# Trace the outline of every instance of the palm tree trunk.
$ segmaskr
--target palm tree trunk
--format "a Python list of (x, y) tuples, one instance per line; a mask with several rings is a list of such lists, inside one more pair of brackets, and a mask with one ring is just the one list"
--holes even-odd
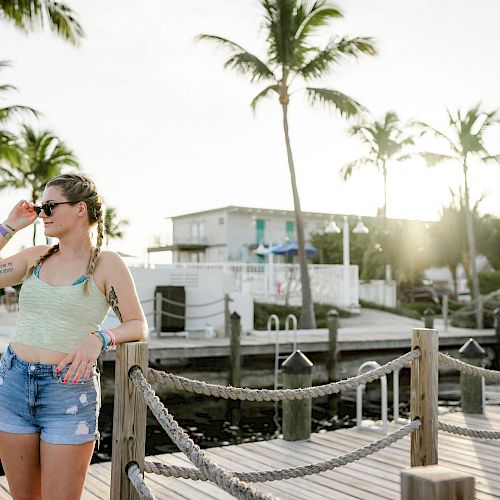
[(476, 256), (475, 239), (472, 216), (470, 209), (469, 195), (467, 175), (467, 169), (466, 156), (463, 163), (464, 181), (464, 195), (466, 223), (467, 235), (469, 251), (469, 262), (473, 293), (473, 299), (476, 301), (477, 305), (475, 309), (476, 315), (476, 325), (478, 329), (483, 329), (483, 309), (479, 285), (479, 281), (476, 264)]
[(386, 225), (387, 217), (387, 177), (386, 162), (384, 159), (382, 166), (383, 175), (384, 189), (384, 198), (383, 213), (383, 217)]
[(280, 98), (283, 112), (283, 124), (288, 162), (290, 173), (293, 195), (297, 233), (298, 247), (298, 253), (301, 276), (302, 300), (302, 313), (299, 322), (300, 328), (307, 329), (312, 329), (316, 328), (316, 323), (309, 276), (305, 248), (305, 241), (303, 223), (299, 197), (296, 180), (295, 171), (292, 153), (289, 136), (289, 131), (287, 115), (288, 97), (286, 94), (286, 103), (284, 99)]

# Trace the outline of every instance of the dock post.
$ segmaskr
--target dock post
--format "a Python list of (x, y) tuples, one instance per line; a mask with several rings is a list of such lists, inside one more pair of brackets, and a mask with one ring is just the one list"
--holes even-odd
[(236, 311), (231, 316), (231, 342), (230, 349), (231, 347), (230, 366), (230, 379), (229, 384), (234, 387), (241, 387), (241, 317)]
[(328, 369), (328, 379), (330, 383), (337, 380), (338, 347), (338, 311), (332, 308), (327, 315), (327, 322), (329, 334), (329, 346), (327, 367)]
[(147, 409), (146, 404), (128, 375), (129, 369), (134, 366), (139, 366), (146, 377), (148, 367), (149, 355), (147, 342), (130, 342), (118, 345), (116, 350), (115, 367), (115, 384), (113, 418), (112, 460), (111, 469), (111, 492), (110, 499), (115, 500), (138, 500), (140, 497), (131, 483), (126, 473), (126, 467), (132, 461), (137, 462), (142, 472), (144, 468), (146, 429), (146, 415)]
[(438, 332), (433, 329), (416, 329), (412, 330), (412, 338), (411, 345), (412, 349), (420, 348), (421, 353), (420, 357), (412, 361), (411, 368), (411, 396), (410, 400), (411, 412), (411, 420), (420, 419), (422, 426), (411, 434), (411, 467), (438, 464), (438, 355), (439, 345)]
[(444, 327), (444, 332), (448, 332), (449, 320), (449, 297), (447, 293), (445, 293), (442, 297), (442, 312)]
[(415, 467), (401, 472), (401, 500), (474, 500), (475, 494), (474, 477), (465, 473), (454, 471), (439, 465), (422, 467)]
[(423, 314), (424, 316), (424, 328), (431, 329), (433, 329), (434, 325), (434, 311), (430, 308), (426, 308)]
[(230, 304), (231, 298), (230, 300), (229, 294), (225, 294), (224, 297), (224, 337), (229, 338), (231, 335), (231, 327), (230, 308)]
[[(484, 414), (484, 401), (485, 395), (484, 378), (466, 374), (461, 371), (460, 376), (461, 400), (462, 411), (466, 414)], [(484, 367), (484, 358), (487, 356), (485, 350), (471, 337), (459, 350), (461, 360), (471, 365)]]
[(155, 332), (157, 337), (161, 337), (160, 336), (162, 329), (162, 323), (163, 301), (163, 297), (161, 292), (157, 292), (155, 295)]
[[(283, 439), (289, 441), (305, 440), (310, 438), (311, 430), (312, 403), (310, 398), (307, 399), (283, 401)], [(312, 369), (313, 363), (298, 349), (288, 357), (282, 364), (283, 374), (283, 387), (286, 389), (293, 389), (309, 387), (312, 385)]]
[(494, 320), (495, 328), (496, 342), (500, 344), (500, 308), (498, 308), (494, 310)]

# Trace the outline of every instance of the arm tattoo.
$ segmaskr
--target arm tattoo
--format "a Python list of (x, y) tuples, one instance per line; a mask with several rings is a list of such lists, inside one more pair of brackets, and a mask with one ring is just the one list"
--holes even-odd
[(108, 301), (115, 314), (121, 323), (123, 323), (122, 317), (120, 311), (118, 307), (118, 298), (116, 293), (113, 287), (111, 287), (111, 289), (109, 293), (109, 299)]
[(13, 264), (12, 262), (8, 262), (0, 265), (0, 273), (4, 274), (11, 273), (14, 271)]

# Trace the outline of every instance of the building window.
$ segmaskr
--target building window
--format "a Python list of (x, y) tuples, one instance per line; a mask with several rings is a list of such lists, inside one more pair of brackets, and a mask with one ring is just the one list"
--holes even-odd
[(223, 225), (224, 223), (224, 217), (219, 217), (218, 221), (219, 225)]
[(286, 236), (288, 240), (289, 241), (293, 241), (296, 239), (295, 236), (295, 225), (294, 221), (286, 221)]
[(197, 243), (202, 241), (204, 237), (204, 222), (193, 222), (191, 225), (191, 238), (193, 243)]
[(256, 219), (256, 243), (263, 243), (265, 240), (265, 220), (263, 219)]

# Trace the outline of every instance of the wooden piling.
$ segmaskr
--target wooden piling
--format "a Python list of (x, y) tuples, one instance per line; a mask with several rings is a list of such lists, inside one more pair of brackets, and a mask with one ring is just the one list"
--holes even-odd
[(421, 352), (421, 356), (412, 362), (411, 371), (411, 396), (410, 400), (412, 420), (419, 418), (422, 426), (411, 434), (411, 466), (434, 465), (438, 463), (438, 439), (437, 435), (438, 427), (438, 357), (439, 341), (437, 331), (432, 329), (412, 329), (412, 349), (419, 347)]
[(161, 292), (157, 292), (155, 295), (155, 332), (157, 337), (160, 337), (162, 329), (162, 320), (163, 314), (162, 316), (163, 308), (163, 297)]
[(128, 375), (129, 369), (134, 366), (139, 366), (146, 376), (148, 367), (148, 344), (144, 342), (130, 342), (117, 345), (115, 365), (115, 385), (113, 419), (112, 461), (111, 468), (111, 492), (110, 499), (115, 500), (138, 500), (139, 496), (126, 475), (125, 468), (132, 461), (136, 461), (142, 472), (144, 468), (146, 429), (146, 404)]
[(431, 308), (427, 308), (423, 313), (424, 317), (424, 328), (429, 329), (433, 329), (434, 325), (434, 312)]
[[(312, 404), (311, 398), (306, 399), (283, 401), (283, 439), (289, 441), (295, 441), (309, 439), (311, 432)], [(293, 389), (309, 387), (312, 385), (312, 368), (313, 364), (299, 349), (288, 357), (282, 364), (283, 374), (283, 387), (286, 389)]]
[(337, 373), (338, 351), (338, 313), (334, 308), (328, 312), (327, 317), (327, 322), (329, 334), (329, 345), (327, 365), (329, 382), (337, 381)]
[[(463, 414), (484, 414), (485, 388), (484, 378), (460, 372), (461, 403)], [(486, 356), (485, 350), (471, 337), (459, 350), (459, 354), (463, 362), (475, 366), (484, 367), (484, 360)]]
[(438, 465), (422, 467), (415, 467), (401, 472), (401, 500), (474, 500), (474, 477), (465, 473), (454, 471)]
[(241, 317), (236, 311), (231, 316), (231, 341), (230, 346), (231, 350), (230, 361), (230, 377), (229, 384), (235, 387), (241, 387)]

